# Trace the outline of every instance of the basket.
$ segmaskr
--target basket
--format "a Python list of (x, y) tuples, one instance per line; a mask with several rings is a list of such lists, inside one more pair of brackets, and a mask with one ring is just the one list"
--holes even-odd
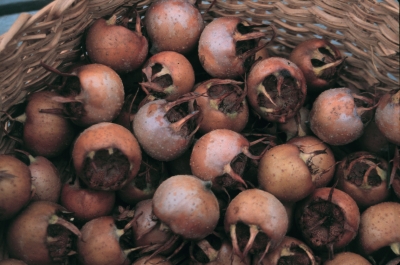
[[(221, 16), (238, 16), (255, 23), (274, 24), (277, 29), (277, 36), (273, 43), (268, 47), (270, 55), (287, 57), (293, 48), (299, 43), (309, 38), (322, 37), (329, 39), (347, 56), (344, 69), (340, 76), (339, 84), (368, 91), (399, 89), (399, 3), (395, 0), (246, 0), (239, 1), (231, 0), (218, 0), (206, 15), (206, 20)], [(23, 102), (30, 93), (43, 89), (57, 77), (40, 66), (40, 61), (62, 70), (81, 58), (81, 39), (85, 29), (96, 19), (110, 14), (122, 6), (129, 6), (138, 2), (139, 12), (144, 13), (151, 0), (68, 0), (56, 0), (33, 15), (22, 13), (7, 33), (0, 36), (0, 112), (1, 117), (0, 144), (0, 153), (7, 153), (13, 150), (16, 142), (8, 135), (12, 128), (12, 123), (6, 113), (12, 115), (18, 111), (18, 105)], [(210, 1), (197, 0), (198, 7), (204, 12), (210, 5)], [(0, 237), (4, 227), (0, 222)], [(4, 239), (0, 238), (0, 250)]]

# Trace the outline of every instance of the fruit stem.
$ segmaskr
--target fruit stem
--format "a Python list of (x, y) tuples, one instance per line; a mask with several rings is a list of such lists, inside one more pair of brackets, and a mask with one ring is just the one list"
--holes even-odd
[(232, 242), (233, 249), (235, 253), (239, 256), (243, 255), (242, 254), (239, 247), (238, 242), (236, 230), (236, 224), (231, 224), (230, 227), (230, 235)]
[(224, 173), (225, 173), (232, 177), (232, 179), (233, 179), (242, 184), (247, 188), (247, 185), (240, 175), (237, 174), (232, 168), (229, 163), (224, 166)]
[(80, 238), (81, 238), (81, 233), (79, 229), (74, 225), (70, 222), (69, 222), (62, 218), (54, 214), (50, 217), (50, 218), (48, 222), (51, 225), (57, 224), (62, 226), (67, 229), (74, 234)]
[(140, 15), (138, 13), (137, 9), (135, 10), (136, 18), (136, 22), (135, 29), (138, 35), (141, 36), (142, 36), (141, 27), (141, 22)]
[(78, 75), (69, 73), (64, 73), (51, 66), (46, 64), (42, 61), (41, 60), (40, 65), (48, 71), (52, 72), (58, 75), (66, 77), (75, 77)]
[(196, 244), (203, 252), (208, 258), (210, 263), (211, 262), (214, 261), (218, 256), (218, 251), (215, 250), (210, 244), (207, 240), (203, 239), (199, 241)]
[(131, 253), (137, 250), (138, 250), (149, 247), (151, 245), (143, 245), (145, 246), (141, 246), (133, 248), (123, 250), (123, 253), (127, 256)]
[(400, 242), (394, 242), (396, 243), (392, 243), (390, 246), (391, 250), (398, 256), (400, 256)]
[(18, 149), (14, 149), (14, 151), (21, 153), (25, 155), (29, 158), (30, 164), (35, 163), (33, 162), (37, 162), (36, 161), (35, 157), (34, 157), (29, 153), (26, 151)]
[(264, 151), (260, 154), (262, 155), (256, 156), (250, 153), (249, 148), (250, 147), (246, 146), (242, 148), (242, 153), (248, 157), (248, 158), (256, 160), (262, 159), (261, 158), (264, 153)]
[(248, 253), (252, 247), (254, 243), (256, 237), (259, 232), (259, 230), (258, 226), (254, 225), (249, 225), (250, 235), (249, 239), (243, 252), (242, 259), (244, 259), (248, 254)]
[(193, 117), (199, 113), (199, 111), (197, 110), (195, 111), (194, 111), (190, 114), (189, 114), (181, 119), (169, 125), (169, 126), (173, 131), (177, 133), (178, 132), (182, 129), (182, 126), (186, 123)]
[(106, 25), (109, 26), (116, 25), (117, 20), (117, 16), (114, 14), (106, 21)]
[(175, 101), (169, 102), (164, 106), (164, 111), (167, 112), (174, 107), (180, 104), (191, 100), (201, 96), (205, 95), (207, 92), (200, 94), (199, 94), (195, 92), (190, 92), (188, 93), (183, 95)]
[(258, 264), (262, 264), (261, 263), (265, 256), (268, 252), (271, 245), (271, 241), (270, 240), (267, 244), (265, 249), (258, 262)]
[(326, 64), (320, 67), (317, 67), (313, 68), (314, 74), (318, 77), (320, 77), (323, 73), (323, 71), (329, 68), (337, 67), (338, 66), (343, 63), (347, 57), (348, 56), (344, 57), (343, 58), (331, 63)]

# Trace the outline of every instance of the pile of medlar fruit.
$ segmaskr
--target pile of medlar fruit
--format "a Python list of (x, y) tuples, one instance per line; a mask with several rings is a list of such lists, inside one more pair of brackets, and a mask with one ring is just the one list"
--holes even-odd
[(30, 94), (19, 116), (8, 118), (15, 127), (7, 135), (17, 142), (15, 152), (0, 155), (0, 224), (6, 232), (3, 242), (7, 252), (0, 264), (52, 265), (57, 264), (106, 265), (171, 264), (311, 264), (344, 264), (353, 260), (357, 264), (386, 264), (400, 255), (400, 91), (368, 93), (343, 84), (340, 78), (347, 59), (330, 40), (322, 38), (308, 39), (298, 45), (287, 58), (268, 56), (268, 49), (278, 32), (274, 25), (257, 25), (239, 17), (227, 16), (206, 21), (196, 5), (184, 0), (156, 0), (140, 15), (134, 7), (94, 21), (85, 32), (82, 44), (82, 60), (61, 71), (43, 61), (40, 65), (59, 78), (45, 90)]

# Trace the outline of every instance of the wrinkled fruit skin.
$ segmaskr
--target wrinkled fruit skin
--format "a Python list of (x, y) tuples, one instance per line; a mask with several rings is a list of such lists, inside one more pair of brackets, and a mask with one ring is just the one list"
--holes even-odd
[(151, 4), (147, 10), (145, 15), (144, 24), (152, 46), (150, 52), (153, 54), (163, 51), (173, 51), (184, 54), (188, 53), (195, 48), (200, 37), (200, 35), (204, 27), (203, 19), (198, 9), (187, 1), (181, 0), (158, 0)]
[(148, 50), (148, 43), (145, 37), (120, 25), (109, 25), (105, 19), (101, 18), (94, 22), (92, 26), (90, 27), (86, 36), (86, 50), (92, 62), (106, 65), (110, 67), (118, 73), (125, 73), (133, 71), (139, 68), (144, 62), (147, 56)]
[(347, 88), (335, 88), (324, 91), (320, 94), (315, 101), (311, 110), (309, 118), (311, 130), (315, 133), (318, 138), (331, 145), (343, 145), (354, 141), (362, 135), (364, 126), (360, 116), (357, 113), (354, 97), (351, 94), (351, 90)]
[(293, 63), (283, 58), (275, 57), (271, 57), (257, 62), (253, 65), (247, 78), (248, 93), (247, 97), (250, 105), (254, 111), (267, 121), (284, 123), (288, 119), (292, 118), (301, 108), (305, 100), (307, 92), (306, 82), (303, 74), (299, 68)]

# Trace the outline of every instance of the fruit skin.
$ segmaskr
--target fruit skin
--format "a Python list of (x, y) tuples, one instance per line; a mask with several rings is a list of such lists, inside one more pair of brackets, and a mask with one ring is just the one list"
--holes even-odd
[[(163, 68), (161, 71), (170, 76), (173, 84), (163, 90), (166, 95), (165, 100), (169, 101), (173, 101), (177, 99), (184, 94), (189, 93), (192, 89), (195, 83), (195, 74), (193, 68), (191, 64), (186, 57), (179, 53), (172, 51), (164, 51), (156, 54), (150, 57), (143, 67), (142, 71), (145, 72), (147, 67), (149, 72), (156, 64), (160, 64)], [(153, 80), (147, 80), (150, 81), (154, 81), (155, 78), (164, 76), (163, 75), (155, 77)]]
[[(301, 137), (294, 137), (286, 143), (297, 145), (302, 151), (304, 158), (311, 164), (309, 164), (313, 177), (313, 181), (318, 189), (327, 186), (332, 179), (334, 175), (335, 171), (335, 158), (333, 153), (329, 146), (324, 143), (316, 137), (312, 136), (303, 136)], [(323, 150), (323, 154), (318, 154), (313, 156), (314, 152), (319, 152)]]
[[(337, 71), (336, 67), (332, 67), (332, 69), (327, 69), (324, 71), (329, 72), (327, 78), (323, 78), (324, 74), (319, 73), (318, 75), (314, 71), (314, 67), (312, 63), (311, 59), (317, 59), (322, 62), (329, 63), (342, 59), (340, 50), (326, 39), (309, 39), (297, 45), (290, 55), (289, 60), (295, 63), (303, 72), (307, 82), (307, 87), (309, 92), (317, 93), (332, 87), (336, 81), (338, 76), (336, 72)], [(322, 48), (329, 52), (330, 56), (328, 56), (318, 51)]]
[(18, 159), (12, 156), (8, 155), (0, 155), (0, 221), (9, 219), (16, 215), (22, 208), (28, 204), (31, 198), (32, 181), (31, 180), (31, 173), (28, 166)]
[[(107, 122), (103, 122), (91, 126), (82, 132), (78, 137), (75, 142), (72, 153), (73, 161), (77, 175), (88, 185), (91, 185), (82, 177), (84, 174), (83, 169), (85, 160), (91, 151), (97, 151), (103, 149), (115, 148), (121, 151), (127, 158), (130, 163), (131, 167), (125, 179), (117, 185), (110, 188), (110, 190), (117, 190), (121, 188), (134, 178), (137, 174), (140, 168), (141, 161), (142, 159), (140, 147), (135, 137), (129, 130), (122, 126), (117, 124)], [(98, 187), (90, 187), (96, 189), (102, 189)]]
[(335, 88), (324, 91), (320, 94), (314, 102), (309, 117), (311, 130), (323, 141), (331, 145), (344, 145), (354, 141), (362, 135), (364, 126), (360, 116), (358, 115), (354, 99), (349, 88)]
[[(248, 121), (249, 114), (249, 110), (247, 102), (245, 98), (240, 102), (232, 102), (235, 98), (240, 99), (244, 92), (238, 85), (238, 83), (233, 80), (211, 79), (198, 84), (193, 91), (202, 94), (210, 94), (210, 90), (214, 86), (224, 86), (224, 85), (233, 87), (232, 94), (237, 96), (234, 97), (226, 103), (230, 104), (234, 103), (234, 106), (223, 104), (223, 102), (219, 102), (221, 95), (217, 97), (212, 97), (209, 95), (206, 97), (199, 97), (195, 100), (202, 113), (198, 118), (199, 128), (199, 132), (206, 133), (216, 129), (228, 129), (237, 132), (241, 132), (245, 127)], [(230, 91), (227, 86), (226, 91)], [(220, 109), (220, 104), (224, 105)]]
[[(307, 91), (306, 82), (303, 74), (299, 68), (292, 62), (286, 59), (279, 57), (271, 57), (266, 59), (256, 62), (252, 67), (247, 78), (248, 93), (247, 97), (250, 105), (254, 111), (267, 121), (285, 123), (287, 119), (292, 118), (300, 109), (305, 102)], [(287, 85), (283, 84), (282, 83), (278, 90), (279, 78), (284, 80), (287, 78), (293, 78), (294, 82)], [(275, 76), (278, 81), (273, 85), (268, 84), (264, 85), (264, 82), (267, 78)], [(266, 102), (262, 105), (259, 104), (260, 97), (263, 97)], [(265, 92), (272, 98), (273, 102), (265, 96)]]
[(71, 120), (79, 126), (86, 127), (102, 122), (110, 122), (117, 117), (121, 110), (124, 102), (124, 87), (120, 76), (108, 66), (100, 64), (87, 64), (74, 69), (71, 73), (79, 78), (81, 90), (79, 94), (74, 97), (73, 100), (82, 104), (83, 105), (82, 116), (78, 113), (74, 113), (71, 115), (79, 115)]
[(34, 201), (38, 200), (42, 200), (51, 201), (57, 203), (59, 199), (62, 185), (60, 175), (57, 169), (51, 161), (42, 156), (38, 156), (34, 158), (29, 157), (30, 161), (29, 169), (30, 169), (32, 177), (32, 184), (35, 189), (35, 193), (32, 199)]
[(394, 243), (400, 244), (400, 228), (399, 224), (400, 212), (400, 203), (394, 202), (382, 202), (368, 208), (362, 213), (361, 218), (358, 241), (360, 245), (360, 249), (365, 255), (369, 255), (381, 248), (388, 246)]
[(187, 1), (181, 0), (159, 0), (153, 2), (147, 10), (144, 19), (144, 24), (152, 46), (150, 52), (153, 54), (163, 51), (174, 51), (182, 54), (186, 54), (195, 48), (200, 37), (200, 35), (204, 27), (203, 19), (198, 9)]
[(193, 140), (193, 135), (186, 133), (181, 133), (181, 130), (176, 130), (172, 128), (175, 123), (171, 123), (168, 119), (168, 110), (166, 110), (168, 103), (165, 99), (159, 99), (147, 103), (139, 109), (133, 122), (133, 131), (144, 151), (153, 158), (160, 161), (170, 161), (177, 158), (188, 149)]
[[(332, 191), (332, 196), (330, 200), (331, 203), (338, 206), (341, 210), (343, 214), (345, 223), (342, 235), (333, 242), (333, 249), (340, 249), (348, 245), (350, 241), (356, 237), (360, 223), (360, 212), (358, 207), (356, 203), (349, 195), (342, 191), (337, 189), (331, 190), (333, 188), (327, 187), (317, 189), (309, 196), (304, 200), (299, 203), (296, 207), (295, 217), (297, 225), (301, 225), (305, 208), (311, 205), (316, 202), (325, 202), (329, 201), (330, 195)], [(322, 246), (313, 246), (308, 238), (306, 238), (307, 244), (311, 247), (319, 248)]]
[(104, 216), (92, 220), (86, 223), (81, 229), (82, 236), (81, 240), (78, 240), (77, 247), (78, 257), (81, 265), (130, 265), (132, 262), (127, 257), (121, 248), (119, 242), (119, 235), (113, 219), (111, 216)]
[(295, 202), (305, 198), (307, 196), (315, 189), (315, 185), (311, 173), (306, 164), (301, 158), (299, 148), (293, 144), (281, 144), (270, 149), (264, 154), (260, 160), (258, 170), (258, 181), (261, 189), (266, 191), (272, 194), (282, 201), (289, 202)]
[(387, 139), (388, 141), (393, 143), (396, 145), (400, 145), (400, 90), (394, 90), (390, 92), (383, 95), (378, 104), (375, 114), (375, 122), (378, 128), (381, 132)]
[(90, 27), (86, 36), (86, 50), (92, 62), (109, 66), (118, 73), (125, 73), (133, 71), (139, 68), (144, 62), (147, 56), (148, 50), (148, 40), (138, 32), (132, 31), (125, 27), (111, 22), (99, 17)]
[[(246, 27), (250, 25), (241, 18), (232, 16), (225, 16), (216, 18), (206, 26), (200, 36), (198, 50), (199, 57), (201, 64), (206, 72), (215, 78), (228, 79), (234, 79), (244, 75), (246, 71), (245, 63), (247, 58), (241, 55), (238, 55), (236, 46), (240, 37), (245, 36), (245, 34), (240, 33), (238, 29), (239, 25)], [(260, 39), (261, 35), (257, 37), (253, 37), (252, 39)]]
[[(289, 222), (287, 213), (283, 204), (274, 196), (272, 194), (262, 190), (256, 189), (249, 189), (241, 192), (234, 198), (232, 200), (228, 206), (225, 214), (224, 223), (225, 232), (229, 234), (231, 230), (231, 226), (241, 222), (248, 225), (255, 225), (258, 227), (259, 231), (267, 235), (270, 241), (270, 250), (275, 249), (282, 241), (287, 231)], [(236, 253), (237, 255), (241, 255), (243, 253)]]
[(360, 255), (355, 253), (349, 252), (340, 252), (342, 253), (335, 254), (334, 258), (323, 263), (323, 265), (340, 265), (344, 264), (349, 265), (371, 265), (371, 263), (366, 259)]
[[(19, 214), (13, 220), (10, 225), (7, 232), (7, 245), (10, 257), (16, 258), (22, 260), (30, 265), (50, 265), (61, 264), (61, 261), (56, 262), (52, 260), (49, 253), (48, 246), (51, 246), (46, 242), (48, 235), (48, 228), (51, 217), (60, 211), (67, 211), (62, 206), (52, 202), (44, 201), (35, 201), (30, 204)], [(66, 254), (64, 258), (67, 258)]]
[(153, 213), (158, 218), (172, 230), (176, 234), (181, 235), (184, 239), (200, 240), (212, 233), (216, 226), (220, 216), (219, 205), (217, 199), (211, 190), (210, 183), (202, 180), (194, 176), (188, 175), (177, 175), (169, 178), (162, 183), (157, 189), (153, 198)]
[(67, 149), (72, 142), (75, 136), (75, 129), (73, 125), (70, 121), (59, 115), (39, 112), (42, 109), (62, 109), (64, 105), (51, 99), (52, 97), (59, 96), (56, 92), (50, 91), (38, 91), (40, 92), (33, 93), (27, 98), (28, 103), (25, 110), (26, 116), (26, 121), (24, 125), (23, 136), (24, 147), (30, 154), (37, 156), (43, 156), (47, 158), (51, 158), (60, 155), (63, 151)]
[(0, 265), (27, 265), (26, 263), (20, 260), (14, 259), (6, 259), (1, 261), (0, 260)]
[(80, 185), (79, 178), (76, 178), (73, 183), (67, 182), (62, 187), (60, 199), (62, 205), (69, 211), (74, 212), (74, 216), (77, 221), (86, 222), (96, 218), (110, 214), (114, 206), (116, 197), (115, 192), (101, 191), (84, 188)]

